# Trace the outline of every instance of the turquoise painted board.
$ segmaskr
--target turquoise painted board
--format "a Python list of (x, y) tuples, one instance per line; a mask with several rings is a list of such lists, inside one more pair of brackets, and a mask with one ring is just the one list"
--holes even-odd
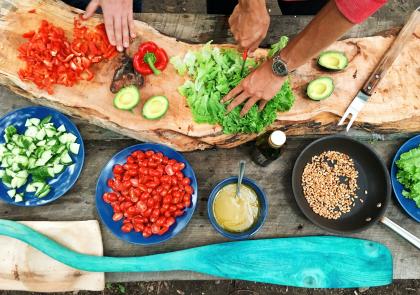
[(226, 278), (246, 280), (300, 287), (321, 288), (348, 288), (386, 285), (392, 283), (392, 257), (390, 251), (382, 244), (370, 241), (358, 239), (327, 236), (317, 236), (252, 240), (215, 244), (168, 253), (139, 257), (107, 257), (91, 256), (77, 253), (66, 248), (45, 236), (20, 223), (0, 219), (0, 234), (21, 240), (49, 256), (67, 265), (77, 269), (96, 272), (140, 272), (186, 270), (203, 273)]

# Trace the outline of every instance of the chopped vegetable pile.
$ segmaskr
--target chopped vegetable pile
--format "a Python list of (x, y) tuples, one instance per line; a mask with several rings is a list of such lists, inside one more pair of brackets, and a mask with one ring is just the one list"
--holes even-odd
[[(277, 111), (289, 111), (295, 100), (289, 81), (285, 82), (277, 94), (272, 100), (268, 102), (264, 110), (259, 112), (257, 106), (253, 106), (247, 115), (240, 117), (240, 110), (242, 106), (239, 106), (227, 115), (225, 105), (219, 101), (242, 80), (241, 70), (243, 62), (242, 56), (237, 50), (228, 48), (218, 48), (208, 43), (199, 51), (189, 51), (182, 59), (179, 55), (171, 58), (171, 62), (181, 76), (187, 74), (192, 79), (187, 81), (179, 89), (180, 94), (186, 97), (188, 104), (191, 109), (194, 119), (198, 123), (220, 124), (223, 128), (224, 132), (229, 134), (236, 133), (254, 133), (263, 131), (266, 127), (274, 122), (277, 116)], [(287, 37), (282, 37), (279, 42), (273, 45), (269, 53), (269, 57), (285, 46), (287, 42)], [(250, 68), (255, 68), (258, 64), (254, 59), (248, 58), (243, 72), (244, 76), (250, 74)]]
[(155, 234), (162, 235), (168, 231), (172, 225), (176, 223), (176, 218), (183, 215), (186, 209), (191, 206), (191, 198), (193, 191), (190, 178), (186, 177), (183, 172), (185, 165), (183, 162), (178, 162), (165, 156), (161, 153), (150, 150), (146, 151), (137, 150), (127, 157), (126, 163), (122, 165), (117, 164), (113, 168), (113, 178), (108, 179), (107, 184), (113, 191), (104, 193), (103, 198), (104, 202), (111, 205), (114, 213), (112, 219), (115, 221), (123, 220), (121, 230), (126, 233), (133, 232), (141, 233), (143, 237), (147, 238)]
[(26, 121), (25, 125), (26, 129), (24, 134), (18, 134), (17, 129), (12, 125), (8, 126), (4, 132), (5, 143), (0, 145), (0, 160), (1, 164), (0, 177), (4, 185), (9, 189), (7, 193), (16, 202), (23, 201), (25, 193), (33, 193), (36, 197), (41, 198), (47, 196), (52, 188), (47, 184), (47, 179), (52, 178), (63, 172), (66, 165), (71, 165), (73, 161), (69, 153), (78, 154), (80, 146), (76, 141), (77, 137), (71, 133), (67, 133), (64, 125), (55, 128), (53, 123), (50, 122), (51, 115), (41, 120), (38, 118), (31, 118)]
[(400, 155), (400, 159), (395, 163), (399, 169), (397, 174), (397, 178), (400, 183), (404, 185), (405, 189), (402, 193), (404, 197), (415, 200), (416, 206), (420, 208), (420, 146)]
[(33, 31), (28, 32), (23, 35), (28, 41), (19, 46), (19, 58), (25, 61), (25, 67), (18, 70), (18, 75), (22, 81), (31, 81), (36, 84), (38, 88), (45, 89), (48, 93), (53, 94), (53, 85), (58, 84), (70, 87), (80, 80), (93, 80), (94, 74), (90, 69), (91, 65), (99, 62), (104, 59), (109, 59), (117, 55), (116, 48), (109, 43), (105, 30), (104, 24), (99, 24), (92, 31), (81, 24), (79, 18), (75, 18), (73, 32), (73, 41), (69, 42), (62, 28), (56, 26), (43, 19), (37, 32)]

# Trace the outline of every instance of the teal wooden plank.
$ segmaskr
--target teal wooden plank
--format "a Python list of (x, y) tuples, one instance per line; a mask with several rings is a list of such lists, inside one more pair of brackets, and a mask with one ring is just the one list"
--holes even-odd
[(300, 287), (319, 288), (345, 288), (366, 287), (386, 285), (392, 283), (392, 257), (390, 251), (383, 244), (360, 239), (326, 236), (318, 236), (251, 240), (210, 245), (173, 252), (141, 257), (104, 257), (85, 255), (70, 250), (41, 234), (22, 224), (12, 221), (0, 219), (0, 234), (21, 240), (49, 256), (67, 265), (77, 269), (96, 272), (138, 272), (188, 270), (226, 278), (246, 280)]

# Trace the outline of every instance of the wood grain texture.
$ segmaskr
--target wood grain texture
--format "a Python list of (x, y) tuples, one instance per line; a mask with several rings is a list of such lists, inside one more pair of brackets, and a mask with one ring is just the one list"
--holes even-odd
[(268, 239), (233, 242), (210, 245), (173, 252), (141, 257), (105, 257), (82, 254), (66, 248), (45, 236), (20, 223), (0, 219), (0, 234), (23, 241), (47, 255), (65, 264), (78, 269), (88, 271), (113, 272), (140, 272), (186, 270), (208, 274), (225, 278), (245, 280), (299, 287), (316, 288), (347, 288), (381, 286), (390, 284), (393, 278), (391, 253), (384, 245), (375, 242), (350, 238), (313, 236), (307, 237)]
[[(268, 197), (270, 205), (267, 220), (255, 237), (255, 239), (293, 236), (324, 235), (329, 233), (318, 228), (305, 218), (298, 208), (294, 200), (290, 180), (293, 164), (299, 153), (311, 140), (302, 138), (289, 139), (281, 158), (265, 169), (250, 162), (249, 155), (252, 145), (248, 144), (231, 150), (218, 149), (185, 153), (185, 156), (194, 168), (198, 180), (199, 194), (196, 212), (186, 229), (174, 238), (162, 244), (151, 247), (142, 247), (129, 244), (117, 238), (101, 223), (105, 256), (140, 256), (167, 252), (227, 241), (212, 228), (207, 218), (207, 200), (213, 186), (222, 179), (235, 174), (237, 170), (237, 164), (240, 159), (247, 159), (246, 176), (255, 180), (263, 187)], [(137, 143), (135, 140), (91, 140), (85, 141), (86, 157), (85, 166), (77, 183), (66, 195), (54, 202), (40, 208), (20, 208), (0, 202), (0, 218), (15, 220), (52, 220), (77, 220), (98, 219), (94, 199), (96, 183), (100, 170), (113, 155), (122, 149)], [(381, 224), (376, 224), (367, 230), (350, 236), (381, 242), (392, 251), (394, 259), (394, 279), (420, 279), (420, 274), (417, 269), (420, 262), (418, 251), (407, 242)], [(131, 281), (213, 279), (213, 277), (185, 271), (179, 272), (129, 273), (114, 273), (106, 275), (107, 281)], [(416, 222), (408, 217), (393, 199), (385, 215), (415, 235), (420, 236), (420, 228)], [(394, 141), (370, 141), (373, 147), (389, 166), (393, 155), (404, 140)]]
[[(85, 290), (100, 291), (104, 289), (105, 285), (105, 278), (104, 273), (99, 272), (95, 273), (78, 270), (67, 266), (51, 258), (32, 247), (18, 240), (4, 236), (0, 236), (0, 289), (7, 290), (17, 290), (37, 292), (59, 292)], [(74, 251), (86, 254), (103, 256), (103, 250), (102, 241), (99, 224), (95, 219), (88, 221), (58, 222), (29, 221), (21, 223), (36, 231), (45, 235)]]
[[(67, 31), (71, 30), (71, 20), (76, 11), (57, 1), (20, 1), (10, 0), (5, 2), (2, 16), (1, 27), (5, 41), (0, 56), (0, 82), (36, 103), (52, 106), (72, 115), (80, 117), (89, 122), (138, 139), (165, 143), (179, 150), (203, 149), (216, 146), (230, 148), (253, 139), (256, 135), (227, 135), (222, 133), (220, 126), (194, 123), (185, 101), (177, 92), (177, 87), (182, 84), (185, 78), (176, 75), (174, 69), (170, 66), (160, 77), (150, 77), (142, 91), (143, 99), (160, 92), (171, 98), (171, 106), (167, 115), (159, 121), (151, 122), (142, 118), (138, 109), (133, 114), (116, 110), (112, 105), (112, 95), (108, 90), (108, 85), (117, 63), (117, 59), (97, 66), (97, 76), (92, 83), (81, 83), (71, 88), (57, 87), (55, 95), (49, 95), (39, 90), (33, 85), (22, 82), (16, 75), (16, 65), (21, 65), (21, 61), (16, 59), (16, 49), (22, 41), (20, 34), (27, 30), (37, 26), (41, 18), (52, 19)], [(378, 36), (369, 38), (349, 39), (335, 43), (332, 48), (345, 51), (351, 59), (350, 66), (346, 71), (332, 74), (336, 83), (336, 91), (330, 99), (320, 102), (314, 102), (305, 98), (304, 90), (309, 80), (325, 73), (319, 71), (313, 61), (300, 68), (293, 79), (293, 87), (297, 97), (296, 103), (292, 110), (286, 113), (279, 113), (278, 118), (271, 128), (281, 127), (287, 131), (288, 135), (300, 135), (310, 133), (326, 134), (342, 130), (335, 123), (370, 73), (381, 56), (393, 41), (393, 36)], [(362, 129), (369, 125), (371, 129), (379, 132), (410, 131), (420, 131), (419, 89), (416, 81), (417, 61), (413, 55), (420, 47), (420, 42), (417, 36), (412, 36), (393, 69), (393, 75), (389, 75), (371, 101), (359, 115), (357, 126)], [(169, 55), (181, 54), (196, 47), (159, 34), (155, 30), (144, 23), (138, 22), (137, 27), (142, 38), (155, 40), (168, 50)], [(203, 16), (201, 25), (199, 18), (193, 18), (190, 28), (200, 30), (200, 26), (206, 26), (206, 20)], [(216, 31), (227, 30), (226, 23), (213, 23)], [(37, 13), (27, 17), (27, 9), (36, 7)], [(93, 19), (90, 24), (98, 23), (98, 19)], [(260, 50), (258, 55), (264, 55), (266, 51)], [(184, 19), (172, 19), (181, 23)]]
[(417, 8), (411, 15), (407, 22), (401, 30), (398, 35), (373, 71), (363, 86), (362, 89), (364, 93), (370, 96), (375, 92), (379, 84), (382, 80), (388, 71), (407, 43), (420, 22), (420, 8)]

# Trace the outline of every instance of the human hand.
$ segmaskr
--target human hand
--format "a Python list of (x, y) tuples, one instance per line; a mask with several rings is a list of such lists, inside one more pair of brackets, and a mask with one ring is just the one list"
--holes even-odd
[(268, 101), (270, 101), (278, 92), (285, 81), (286, 77), (276, 76), (272, 71), (272, 60), (270, 59), (265, 62), (259, 67), (244, 79), (221, 100), (224, 103), (232, 100), (226, 109), (229, 112), (239, 105), (246, 101), (245, 105), (244, 105), (240, 114), (242, 116), (246, 115), (253, 105), (259, 102), (259, 111), (263, 110)]
[(86, 19), (90, 17), (94, 14), (98, 7), (102, 7), (103, 14), (106, 31), (109, 41), (113, 45), (117, 47), (117, 50), (121, 52), (125, 48), (129, 48), (130, 37), (135, 38), (135, 30), (133, 18), (133, 0), (91, 0), (83, 17)]
[(256, 50), (261, 42), (265, 37), (269, 28), (270, 18), (265, 5), (265, 0), (253, 0), (251, 1), (245, 0), (238, 3), (229, 19), (230, 29), (235, 39), (242, 48), (248, 49), (250, 53)]

